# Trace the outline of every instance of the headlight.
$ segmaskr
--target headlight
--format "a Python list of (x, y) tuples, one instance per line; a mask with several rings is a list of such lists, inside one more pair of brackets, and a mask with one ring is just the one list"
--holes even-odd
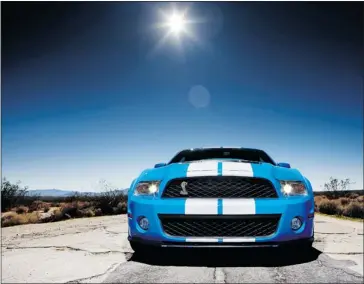
[(136, 186), (135, 190), (134, 191), (134, 195), (155, 195), (159, 190), (160, 181), (149, 181), (147, 182), (139, 182)]
[(303, 196), (307, 195), (307, 190), (305, 186), (302, 182), (288, 181), (280, 181), (281, 187), (281, 192), (286, 196)]

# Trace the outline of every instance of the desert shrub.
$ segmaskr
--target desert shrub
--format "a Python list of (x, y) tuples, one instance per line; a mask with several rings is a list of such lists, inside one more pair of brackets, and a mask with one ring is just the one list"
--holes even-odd
[(350, 199), (345, 197), (341, 197), (340, 199), (339, 197), (339, 201), (342, 206), (345, 206), (349, 204), (351, 200)]
[(34, 200), (30, 198), (32, 197), (27, 197), (27, 191), (28, 193), (27, 187), (21, 187), (19, 182), (15, 184), (13, 184), (9, 181), (4, 178), (1, 185), (1, 211), (4, 212), (18, 205), (26, 205), (28, 204), (24, 204), (25, 200), (30, 200), (28, 199)]
[(95, 213), (91, 208), (84, 211), (84, 217), (94, 217), (95, 215)]
[(362, 196), (358, 196), (356, 199), (356, 201), (360, 202), (358, 203), (363, 203), (364, 201), (364, 195), (360, 195)]
[(118, 208), (116, 211), (118, 212), (122, 210), (117, 207), (120, 202), (124, 202), (125, 199), (122, 193), (119, 192), (114, 190), (110, 190), (110, 191), (103, 192), (97, 196), (93, 196), (92, 199), (91, 203), (97, 208), (101, 209), (103, 215), (111, 215), (116, 214), (114, 208)]
[(45, 212), (45, 213), (49, 211), (50, 210), (50, 206), (47, 204), (45, 204), (43, 208), (43, 212)]
[(35, 200), (37, 201), (33, 201), (31, 205), (29, 206), (29, 210), (30, 212), (37, 211), (41, 210), (41, 209), (43, 206), (43, 202), (39, 200)]
[(61, 208), (62, 215), (68, 218), (75, 218), (80, 217), (82, 216), (82, 212), (80, 211), (78, 207), (78, 203), (76, 202), (69, 204), (64, 207)]
[(126, 209), (126, 203), (124, 202), (119, 202), (117, 206), (118, 207), (113, 207), (114, 214), (125, 214), (127, 210)]
[(28, 213), (29, 209), (28, 207), (24, 206), (20, 206), (18, 207), (17, 207), (15, 212), (18, 214), (23, 214)]
[(81, 209), (85, 209), (90, 207), (91, 205), (92, 204), (88, 201), (78, 201), (78, 208)]
[(53, 211), (53, 221), (59, 221), (64, 219), (64, 215), (63, 215), (61, 210), (57, 208), (57, 209)]
[(119, 214), (125, 214), (127, 211), (127, 203), (125, 202), (120, 202), (117, 207), (118, 207), (121, 213)]
[(348, 217), (357, 218), (364, 218), (364, 209), (363, 204), (361, 204), (358, 202), (351, 202), (343, 211), (343, 215)]
[(319, 206), (323, 200), (327, 200), (327, 197), (322, 195), (318, 195), (320, 196), (315, 196), (314, 199), (315, 208), (315, 212), (319, 212)]
[(350, 199), (357, 199), (359, 196), (359, 194), (355, 193), (351, 193), (349, 196)]
[(16, 212), (11, 212), (11, 213), (1, 218), (1, 223), (2, 227), (5, 227), (19, 225), (33, 223), (38, 223), (39, 221), (39, 214), (36, 212), (20, 214), (14, 213)]
[(318, 212), (326, 214), (335, 215), (339, 215), (341, 211), (341, 207), (339, 203), (334, 200), (322, 200), (322, 201), (318, 206)]
[(102, 210), (99, 208), (98, 207), (95, 211), (95, 216), (102, 216)]

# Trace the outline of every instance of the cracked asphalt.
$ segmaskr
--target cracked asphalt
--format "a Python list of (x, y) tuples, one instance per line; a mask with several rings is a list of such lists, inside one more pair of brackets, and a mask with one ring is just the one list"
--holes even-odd
[(116, 216), (79, 219), (53, 223), (17, 226), (2, 229), (2, 270), (1, 277), (2, 283), (98, 283), (102, 282), (111, 283), (271, 283), (363, 283), (363, 223), (343, 220), (317, 215), (315, 217), (316, 241), (312, 250), (303, 255), (285, 255), (274, 250), (239, 250), (177, 250), (163, 251), (154, 257), (144, 258), (134, 254), (127, 241), (127, 227), (125, 214)]

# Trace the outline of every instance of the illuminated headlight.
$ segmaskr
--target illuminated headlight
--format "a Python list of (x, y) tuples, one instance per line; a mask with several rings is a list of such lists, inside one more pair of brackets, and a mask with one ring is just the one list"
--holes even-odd
[(134, 191), (134, 195), (154, 195), (158, 193), (159, 189), (160, 181), (150, 181), (146, 182), (139, 182), (136, 186), (136, 187)]
[(281, 187), (281, 192), (286, 196), (303, 196), (307, 195), (307, 190), (305, 186), (302, 182), (286, 181), (280, 181)]

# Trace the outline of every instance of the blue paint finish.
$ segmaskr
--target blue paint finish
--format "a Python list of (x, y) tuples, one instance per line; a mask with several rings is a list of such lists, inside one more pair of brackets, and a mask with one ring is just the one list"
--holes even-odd
[[(312, 233), (313, 219), (307, 217), (314, 211), (314, 207), (312, 204), (310, 195), (305, 197), (294, 197), (274, 199), (256, 199), (256, 214), (281, 214), (281, 219), (276, 233), (270, 237), (260, 238), (256, 240), (257, 242), (262, 241), (281, 241), (292, 240), (302, 238), (307, 238), (311, 237)], [(302, 228), (296, 232), (291, 229), (291, 219), (298, 216), (301, 217), (304, 223)]]
[[(131, 197), (130, 206), (133, 216), (132, 220), (129, 219), (129, 225), (132, 236), (142, 237), (149, 240), (160, 240), (181, 241), (185, 241), (185, 238), (172, 238), (163, 233), (158, 214), (185, 214), (185, 199), (164, 200), (153, 198), (138, 197), (135, 196)], [(147, 217), (149, 221), (150, 225), (149, 230), (147, 231), (142, 230), (137, 223), (138, 218), (142, 216)]]
[[(312, 186), (308, 179), (303, 176), (298, 170), (280, 167), (264, 163), (256, 164), (251, 164), (253, 171), (253, 176), (263, 178), (270, 180), (276, 189), (279, 197), (270, 199), (256, 199), (255, 204), (256, 214), (281, 214), (281, 218), (276, 233), (267, 237), (257, 238), (255, 242), (285, 241), (311, 237), (313, 233), (313, 218), (308, 218), (309, 215), (314, 213), (314, 203)], [(186, 177), (188, 169), (189, 163), (177, 163), (158, 168), (148, 169), (142, 172), (140, 176), (133, 181), (128, 192), (128, 213), (132, 214), (132, 218), (128, 218), (129, 232), (132, 237), (138, 237), (148, 240), (182, 242), (186, 242), (185, 238), (166, 235), (163, 231), (158, 214), (186, 214), (185, 210), (186, 198), (181, 198), (165, 199), (161, 197), (162, 192), (169, 181), (175, 178), (181, 178)], [(306, 186), (308, 190), (308, 196), (302, 197), (284, 197), (281, 193), (279, 180), (285, 180), (302, 181)], [(134, 189), (139, 181), (161, 181), (158, 195), (145, 197), (133, 195)], [(297, 231), (291, 230), (291, 223), (292, 217), (300, 216), (303, 221), (303, 226)], [(142, 230), (137, 223), (137, 219), (141, 216), (148, 217), (150, 224), (150, 228), (146, 231)], [(219, 216), (223, 213), (223, 206), (222, 199), (218, 199), (217, 204), (217, 210)], [(217, 175), (222, 176), (222, 161), (217, 164)], [(219, 237), (218, 242), (220, 243), (224, 240)]]
[(253, 163), (251, 164), (253, 171), (253, 173), (254, 177), (269, 178), (267, 179), (274, 180), (283, 180), (302, 181), (305, 179), (304, 178), (300, 172), (296, 169), (279, 167), (271, 164), (265, 163), (257, 164)]
[(222, 172), (223, 166), (222, 165), (223, 163), (222, 162), (218, 162), (218, 167), (217, 174), (218, 176), (222, 176)]
[(223, 213), (223, 204), (222, 199), (218, 199), (218, 215), (222, 215)]

